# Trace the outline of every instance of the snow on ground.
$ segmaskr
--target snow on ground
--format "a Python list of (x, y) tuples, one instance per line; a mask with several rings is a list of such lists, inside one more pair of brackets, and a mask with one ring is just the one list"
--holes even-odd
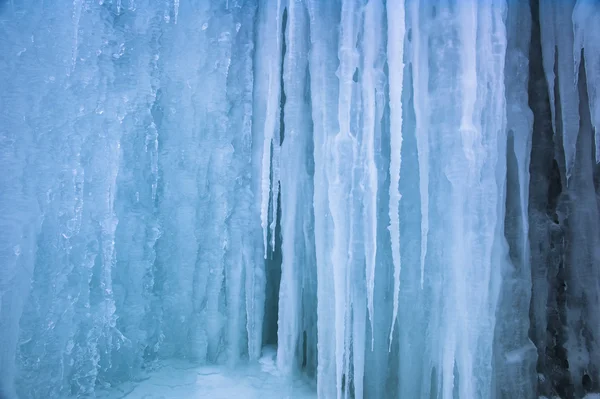
[(310, 383), (300, 378), (290, 379), (279, 376), (275, 364), (273, 355), (270, 353), (261, 359), (259, 365), (239, 367), (233, 370), (223, 366), (194, 366), (184, 361), (171, 361), (163, 363), (143, 381), (121, 385), (96, 395), (97, 399), (313, 399), (317, 397), (315, 389)]

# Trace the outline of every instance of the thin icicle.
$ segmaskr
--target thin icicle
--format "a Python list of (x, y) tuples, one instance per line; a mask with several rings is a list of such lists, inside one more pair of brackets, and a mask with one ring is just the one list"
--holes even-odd
[(364, 219), (364, 235), (367, 293), (367, 304), (371, 328), (371, 347), (374, 348), (374, 291), (377, 243), (377, 199), (378, 189), (377, 168), (375, 162), (375, 112), (376, 108), (375, 99), (375, 65), (379, 43), (378, 26), (380, 26), (378, 19), (382, 10), (380, 1), (376, 0), (368, 3), (365, 8), (364, 39), (364, 70), (362, 82), (362, 96), (364, 109), (363, 118), (362, 155), (364, 162)]
[(575, 159), (576, 147), (579, 130), (579, 95), (576, 81), (577, 77), (574, 70), (574, 61), (572, 57), (574, 46), (574, 37), (572, 16), (575, 0), (557, 2), (555, 5), (556, 14), (555, 15), (556, 42), (558, 50), (557, 70), (559, 78), (558, 81), (559, 89), (560, 113), (562, 125), (562, 135), (563, 147), (565, 158), (565, 166), (566, 176), (568, 180), (570, 179)]
[[(548, 87), (555, 141), (558, 133), (556, 121), (560, 117), (562, 129), (562, 141), (565, 158), (565, 166), (567, 181), (570, 177), (575, 155), (575, 150), (579, 128), (579, 105), (576, 81), (577, 77), (574, 66), (577, 62), (577, 57), (573, 60), (574, 40), (573, 24), (572, 17), (574, 4), (573, 0), (558, 2), (546, 1), (540, 8), (540, 22), (543, 65)], [(559, 107), (557, 111), (557, 103), (555, 81), (558, 75)]]
[(280, 160), (281, 148), (279, 140), (277, 138), (272, 141), (273, 145), (272, 154), (271, 173), (272, 171), (271, 182), (271, 210), (272, 220), (270, 225), (271, 247), (271, 251), (275, 251), (275, 240), (276, 236), (275, 232), (278, 219), (278, 202), (280, 183)]
[(417, 0), (411, 11), (411, 17), (413, 34), (412, 48), (413, 46), (413, 79), (414, 107), (416, 122), (416, 134), (419, 170), (419, 185), (421, 205), (421, 242), (420, 265), (421, 269), (420, 284), (422, 290), (424, 285), (425, 262), (428, 244), (429, 216), (429, 146), (428, 117), (427, 113), (428, 105), (428, 75), (429, 73), (426, 49), (427, 43), (427, 37), (420, 37), (426, 33), (421, 31), (421, 27), (419, 15), (419, 11), (421, 7), (420, 2)]
[(178, 15), (179, 11), (180, 0), (174, 0), (174, 24), (177, 24), (178, 19)]
[(270, 164), (269, 159), (271, 155), (271, 150), (270, 141), (265, 138), (263, 148), (262, 176), (261, 183), (261, 225), (263, 232), (264, 259), (267, 259), (268, 235), (268, 210), (270, 186), (270, 177), (269, 179)]
[(593, 2), (585, 0), (577, 0), (573, 13), (574, 41), (573, 55), (575, 60), (574, 71), (578, 75), (581, 59), (582, 49), (585, 54), (585, 66), (591, 119), (595, 132), (595, 157), (596, 163), (600, 163), (600, 42), (597, 37), (600, 37), (600, 4), (597, 2)]
[(359, 288), (355, 286), (353, 296), (353, 309), (352, 330), (353, 367), (354, 399), (363, 399), (364, 390), (365, 358), (366, 322), (365, 293), (363, 288)]
[(399, 206), (402, 196), (399, 189), (401, 166), (401, 155), (403, 139), (402, 130), (402, 99), (404, 64), (405, 9), (404, 0), (390, 0), (387, 4), (388, 32), (388, 42), (387, 46), (389, 70), (390, 112), (390, 146), (391, 150), (390, 161), (389, 213), (390, 221), (389, 227), (391, 238), (392, 255), (394, 270), (394, 284), (393, 315), (389, 338), (389, 350), (391, 350), (394, 330), (397, 318), (399, 301), (401, 266), (400, 239), (400, 225)]
[[(352, 292), (352, 282), (351, 273), (346, 273), (346, 293), (345, 291), (347, 305), (345, 311), (345, 325), (344, 348), (344, 364), (345, 388), (343, 393), (345, 399), (349, 399), (351, 390), (349, 382), (350, 372), (350, 364), (351, 344), (352, 340), (351, 336), (352, 330), (350, 327), (352, 318), (351, 312), (352, 312), (351, 300)], [(350, 225), (349, 243), (351, 247), (352, 239), (352, 222)], [(348, 265), (352, 265), (351, 250), (349, 247), (349, 258)]]
[(542, 50), (542, 62), (548, 86), (548, 91), (552, 118), (551, 119), (553, 130), (555, 137), (557, 132), (556, 127), (556, 109), (554, 91), (555, 78), (554, 69), (556, 50), (556, 36), (554, 24), (554, 10), (556, 5), (552, 1), (548, 1), (539, 10), (541, 42)]

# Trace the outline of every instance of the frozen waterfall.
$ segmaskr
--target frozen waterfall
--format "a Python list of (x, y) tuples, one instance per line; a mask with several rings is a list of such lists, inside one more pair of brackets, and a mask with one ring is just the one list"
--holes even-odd
[(587, 0), (0, 0), (0, 399), (155, 398), (483, 399), (580, 398), (600, 391), (600, 1)]

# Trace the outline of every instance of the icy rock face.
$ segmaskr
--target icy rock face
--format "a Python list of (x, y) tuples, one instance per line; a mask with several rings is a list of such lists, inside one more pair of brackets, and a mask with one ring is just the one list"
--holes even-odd
[(530, 211), (533, 289), (532, 308), (532, 338), (538, 349), (538, 369), (541, 373), (539, 392), (550, 396), (581, 397), (590, 391), (597, 392), (600, 388), (600, 355), (598, 341), (600, 334), (599, 301), (600, 275), (599, 186), (597, 110), (597, 39), (598, 29), (600, 6), (597, 2), (581, 1), (573, 2), (546, 2), (532, 3), (532, 9), (540, 12), (533, 19), (530, 101), (534, 114), (533, 145), (531, 171)]
[(282, 377), (304, 373), (315, 381), (318, 398), (530, 398), (536, 395), (578, 397), (600, 390), (600, 220), (599, 207), (600, 51), (600, 4), (589, 0), (555, 2), (531, 0), (438, 2), (419, 0), (217, 0), (213, 1), (85, 0), (53, 3), (27, 0), (0, 2), (0, 340), (0, 398), (93, 397), (97, 390), (140, 379), (162, 359), (183, 359), (199, 364), (257, 363), (265, 345), (277, 344), (276, 370)]

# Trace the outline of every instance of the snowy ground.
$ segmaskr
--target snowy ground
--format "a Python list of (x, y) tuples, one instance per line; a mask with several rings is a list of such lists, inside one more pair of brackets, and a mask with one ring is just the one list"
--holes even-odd
[(270, 354), (261, 359), (260, 364), (253, 367), (243, 367), (233, 370), (220, 366), (211, 366), (195, 367), (186, 362), (180, 361), (165, 362), (159, 369), (149, 375), (147, 379), (141, 382), (125, 384), (107, 391), (97, 394), (97, 398), (102, 399), (209, 399), (313, 399), (317, 397), (315, 388), (305, 381), (300, 379), (288, 379), (278, 376), (274, 362), (274, 356)]

